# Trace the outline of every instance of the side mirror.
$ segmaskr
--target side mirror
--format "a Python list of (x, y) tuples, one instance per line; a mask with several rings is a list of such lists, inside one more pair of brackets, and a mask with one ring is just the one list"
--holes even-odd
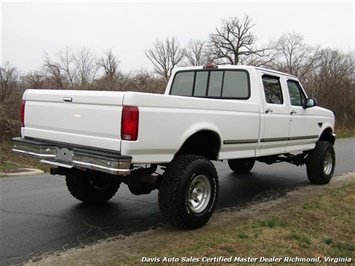
[(314, 98), (308, 98), (306, 101), (305, 105), (302, 107), (305, 109), (312, 107), (317, 106), (317, 100)]

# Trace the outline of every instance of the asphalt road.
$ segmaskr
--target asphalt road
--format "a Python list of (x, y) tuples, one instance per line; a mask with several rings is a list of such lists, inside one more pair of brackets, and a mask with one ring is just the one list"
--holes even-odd
[[(135, 196), (130, 193), (126, 185), (122, 185), (118, 192), (112, 200), (103, 206), (88, 206), (78, 201), (71, 196), (66, 187), (64, 177), (58, 176), (40, 175), (23, 177), (0, 178), (0, 265), (19, 265), (31, 258), (49, 252), (64, 250), (71, 248), (94, 243), (99, 240), (112, 236), (126, 235), (163, 225), (157, 201), (157, 190), (148, 195)], [(244, 175), (238, 175), (231, 172), (226, 162), (217, 162), (216, 165), (220, 181), (220, 196), (218, 200), (217, 212), (227, 208), (237, 209), (252, 203), (256, 200), (283, 196), (286, 192), (301, 186), (309, 185), (306, 175), (306, 167), (298, 167), (284, 163), (269, 166), (257, 162), (251, 173)], [(335, 146), (337, 157), (337, 163), (335, 177), (347, 172), (355, 172), (355, 138), (337, 141)]]

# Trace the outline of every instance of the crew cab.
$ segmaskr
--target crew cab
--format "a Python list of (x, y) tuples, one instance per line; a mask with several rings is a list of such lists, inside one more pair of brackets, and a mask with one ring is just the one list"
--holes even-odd
[(60, 90), (26, 90), (23, 95), (21, 137), (13, 138), (13, 152), (34, 157), (51, 166), (51, 174), (66, 175), (66, 183), (71, 194), (80, 201), (91, 204), (99, 204), (107, 201), (113, 197), (122, 183), (126, 184), (134, 195), (146, 194), (158, 188), (158, 201), (161, 212), (166, 221), (181, 229), (192, 229), (200, 227), (208, 222), (214, 210), (219, 191), (218, 174), (212, 161), (227, 160), (231, 170), (242, 175), (251, 171), (256, 160), (268, 164), (287, 162), (298, 166), (306, 165), (309, 182), (316, 184), (328, 184), (333, 176), (336, 158), (333, 146), (335, 141), (334, 127), (335, 119), (333, 112), (317, 106), (317, 101), (307, 96), (299, 80), (293, 75), (251, 66), (210, 65), (198, 67), (184, 67), (174, 69), (164, 94), (112, 91)]

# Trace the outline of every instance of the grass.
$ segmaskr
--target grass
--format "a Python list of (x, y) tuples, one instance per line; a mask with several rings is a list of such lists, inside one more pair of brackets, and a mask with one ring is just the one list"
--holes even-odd
[(337, 137), (338, 139), (347, 138), (351, 138), (355, 137), (355, 133), (351, 132), (339, 132), (338, 134), (337, 132)]
[(0, 173), (3, 173), (13, 169), (26, 168), (34, 168), (42, 170), (45, 172), (49, 172), (50, 167), (49, 166), (44, 164), (33, 158), (28, 157), (19, 155), (12, 152), (12, 145), (9, 143), (1, 143), (0, 146)]
[[(246, 221), (232, 221), (222, 227), (208, 227), (198, 230), (181, 233), (181, 238), (173, 238), (156, 246), (148, 246), (141, 255), (122, 257), (113, 260), (109, 265), (120, 263), (127, 265), (133, 265), (141, 261), (142, 257), (162, 259), (167, 256), (176, 258), (180, 258), (180, 263), (173, 263), (177, 265), (183, 265), (182, 259), (191, 257), (199, 259), (202, 264), (202, 257), (217, 257), (221, 256), (225, 258), (242, 256), (246, 258), (258, 258), (260, 263), (260, 257), (270, 258), (275, 256), (282, 258), (286, 257), (319, 258), (324, 262), (326, 257), (337, 258), (351, 258), (355, 261), (355, 241), (354, 235), (355, 221), (354, 217), (355, 209), (355, 182), (323, 193), (312, 199), (280, 212), (276, 215), (263, 219), (253, 218)], [(282, 259), (278, 265), (288, 265)], [(207, 264), (214, 265), (212, 262)]]
[(11, 163), (1, 163), (0, 166), (0, 173), (5, 173), (13, 169), (17, 169), (20, 168), (17, 164)]
[(343, 128), (338, 128), (335, 130), (337, 135), (337, 139), (347, 138), (351, 138), (355, 137), (355, 128), (351, 129)]

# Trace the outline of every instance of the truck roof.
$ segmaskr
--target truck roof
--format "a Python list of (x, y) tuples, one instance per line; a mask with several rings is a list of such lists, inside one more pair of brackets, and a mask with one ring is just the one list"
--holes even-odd
[(205, 66), (200, 66), (182, 67), (178, 67), (174, 68), (174, 72), (181, 71), (193, 70), (197, 70), (210, 69), (208, 70), (215, 69), (234, 69), (257, 70), (286, 76), (293, 77), (295, 78), (295, 76), (289, 73), (287, 73), (275, 70), (259, 67), (248, 65), (207, 65)]

